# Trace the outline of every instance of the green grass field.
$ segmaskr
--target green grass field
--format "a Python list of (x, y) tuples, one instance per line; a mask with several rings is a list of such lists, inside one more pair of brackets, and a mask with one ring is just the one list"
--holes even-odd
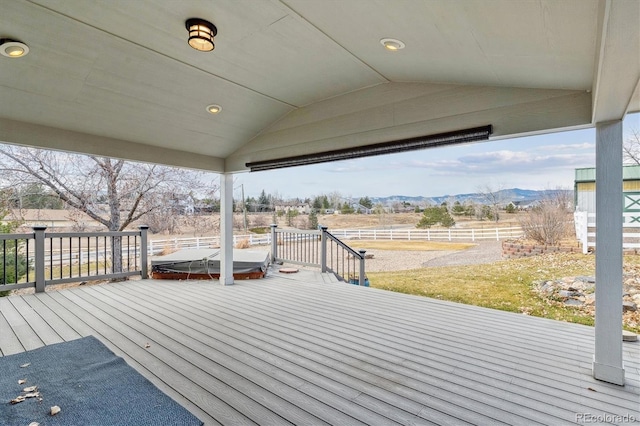
[[(367, 274), (372, 287), (393, 291), (514, 312), (541, 317), (589, 325), (593, 325), (594, 321), (591, 314), (578, 308), (564, 306), (559, 302), (551, 301), (541, 297), (532, 288), (536, 281), (557, 279), (568, 276), (585, 275), (595, 275), (595, 256), (576, 254), (552, 254), (520, 259), (504, 260), (489, 264), (425, 268), (406, 271), (382, 272), (372, 272)], [(640, 256), (626, 256), (625, 267), (637, 268), (640, 263)], [(626, 329), (640, 333), (640, 326), (630, 326)]]

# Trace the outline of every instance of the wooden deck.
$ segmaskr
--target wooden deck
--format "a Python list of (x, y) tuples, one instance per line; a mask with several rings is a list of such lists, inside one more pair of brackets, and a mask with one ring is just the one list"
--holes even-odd
[(477, 424), (552, 425), (580, 423), (584, 412), (608, 422), (623, 423), (618, 416), (640, 422), (640, 343), (625, 343), (626, 387), (621, 387), (592, 380), (593, 328), (339, 283), (325, 283), (318, 273), (303, 271), (292, 276), (272, 272), (262, 280), (240, 281), (226, 288), (214, 282), (135, 281), (71, 289), (41, 294), (0, 298), (0, 352), (7, 355), (93, 334), (173, 398), (208, 424), (330, 424), (341, 425), (364, 424)]

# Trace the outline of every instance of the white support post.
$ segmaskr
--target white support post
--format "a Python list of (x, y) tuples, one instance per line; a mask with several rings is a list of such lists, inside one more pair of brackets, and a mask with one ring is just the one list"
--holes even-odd
[(220, 226), (220, 283), (224, 285), (230, 285), (234, 283), (233, 270), (233, 178), (233, 174), (220, 174), (221, 201), (220, 216), (221, 217)]
[(622, 302), (623, 268), (622, 227), (623, 200), (622, 149), (623, 143), (622, 120), (596, 124), (596, 280), (595, 347), (593, 367), (593, 377), (599, 380), (624, 386), (623, 350), (622, 341)]

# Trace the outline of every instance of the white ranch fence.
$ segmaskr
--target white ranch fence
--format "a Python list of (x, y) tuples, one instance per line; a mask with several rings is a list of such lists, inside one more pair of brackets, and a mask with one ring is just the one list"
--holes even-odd
[[(574, 214), (574, 220), (576, 235), (577, 239), (581, 242), (583, 253), (587, 253), (591, 248), (596, 248), (596, 214), (577, 210)], [(623, 249), (640, 249), (640, 218), (638, 212), (625, 212), (623, 215)]]
[[(490, 240), (499, 241), (505, 239), (518, 238), (524, 235), (521, 227), (517, 226), (497, 227), (475, 229), (453, 228), (449, 229), (380, 229), (330, 230), (335, 237), (345, 240), (395, 240), (418, 241), (471, 241)], [(149, 255), (159, 255), (165, 250), (192, 249), (219, 247), (220, 243), (219, 235), (211, 237), (200, 237), (157, 239), (148, 241)], [(266, 245), (271, 244), (271, 234), (250, 234), (248, 235), (234, 235), (234, 245), (241, 241), (246, 240), (252, 245)]]

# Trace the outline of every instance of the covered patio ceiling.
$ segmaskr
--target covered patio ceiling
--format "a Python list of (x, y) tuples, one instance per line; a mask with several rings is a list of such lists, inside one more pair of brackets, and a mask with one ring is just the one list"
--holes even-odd
[[(245, 171), (247, 163), (355, 147), (482, 126), (493, 125), (492, 139), (592, 126), (599, 122), (621, 119), (625, 113), (640, 111), (640, 2), (633, 0), (317, 0), (191, 0), (175, 1), (135, 0), (0, 0), (0, 38), (19, 40), (29, 46), (30, 53), (22, 58), (0, 57), (0, 141), (33, 146), (225, 172)], [(196, 17), (212, 21), (218, 28), (214, 52), (203, 53), (188, 47), (185, 20)], [(379, 40), (389, 37), (401, 40), (407, 47), (394, 53), (384, 49)], [(211, 104), (219, 104), (223, 111), (213, 116), (204, 109)]]

